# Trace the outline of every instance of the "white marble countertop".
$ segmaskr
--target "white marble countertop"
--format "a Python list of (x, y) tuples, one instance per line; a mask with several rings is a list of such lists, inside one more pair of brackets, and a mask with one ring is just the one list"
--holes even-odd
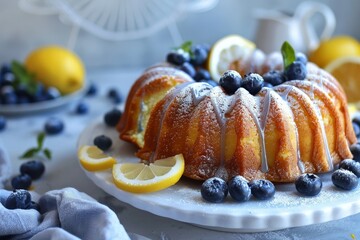
[(51, 149), (53, 153), (53, 160), (46, 162), (46, 171), (43, 177), (33, 183), (34, 191), (41, 194), (49, 190), (67, 187), (73, 187), (92, 196), (100, 202), (105, 204), (115, 211), (127, 231), (141, 235), (151, 239), (204, 239), (208, 240), (217, 239), (311, 239), (351, 239), (351, 233), (360, 238), (360, 229), (358, 225), (360, 221), (360, 214), (335, 221), (314, 225), (281, 230), (272, 232), (258, 233), (236, 233), (222, 232), (201, 228), (193, 225), (162, 217), (137, 209), (112, 197), (96, 186), (85, 174), (79, 165), (77, 157), (76, 146), (79, 134), (92, 121), (112, 109), (113, 105), (106, 95), (109, 88), (117, 86), (125, 97), (132, 83), (141, 72), (139, 69), (125, 72), (111, 71), (104, 71), (90, 72), (88, 78), (96, 83), (99, 91), (96, 96), (83, 98), (85, 102), (89, 104), (89, 112), (84, 115), (78, 115), (74, 113), (76, 102), (56, 110), (39, 113), (33, 115), (7, 116), (7, 127), (0, 135), (0, 140), (6, 148), (12, 162), (12, 172), (16, 175), (19, 171), (19, 166), (23, 161), (18, 158), (28, 148), (35, 146), (37, 134), (42, 131), (47, 118), (54, 116), (61, 118), (65, 124), (65, 129), (60, 135), (48, 136), (45, 140), (45, 146)]

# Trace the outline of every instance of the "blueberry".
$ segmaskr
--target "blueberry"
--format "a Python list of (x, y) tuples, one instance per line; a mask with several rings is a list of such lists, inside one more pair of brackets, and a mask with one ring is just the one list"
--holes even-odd
[(168, 62), (177, 66), (180, 66), (186, 62), (189, 62), (190, 58), (189, 54), (180, 49), (180, 50), (170, 52), (167, 56), (167, 62)]
[(194, 78), (196, 81), (200, 81), (204, 79), (206, 80), (211, 79), (210, 73), (206, 70), (201, 68), (202, 69), (197, 70), (196, 74), (195, 74)]
[(210, 178), (203, 182), (203, 183), (201, 187), (201, 194), (202, 196), (206, 201), (216, 203), (223, 202), (226, 197), (228, 193), (228, 187), (226, 183), (223, 179), (216, 177), (212, 177), (214, 178)]
[(350, 150), (353, 156), (353, 160), (358, 161), (356, 162), (360, 162), (360, 144), (352, 144), (354, 145), (350, 146)]
[(89, 109), (88, 104), (87, 104), (84, 102), (80, 102), (76, 107), (76, 113), (81, 114), (85, 114), (87, 113)]
[(254, 95), (256, 94), (262, 89), (264, 80), (263, 79), (259, 74), (253, 73), (252, 73), (245, 75), (245, 76), (243, 80), (242, 87), (246, 89), (250, 94)]
[(46, 94), (46, 99), (50, 100), (58, 98), (62, 95), (61, 94), (57, 88), (53, 87), (48, 87), (50, 88), (46, 89), (45, 96)]
[(47, 120), (45, 124), (45, 132), (48, 134), (53, 135), (58, 134), (62, 132), (64, 128), (64, 124), (62, 120), (58, 118), (52, 117)]
[(31, 101), (30, 100), (28, 96), (21, 96), (21, 95), (17, 97), (17, 104), (27, 104)]
[(267, 82), (264, 82), (263, 87), (271, 88), (275, 87), (273, 85)]
[(6, 208), (9, 209), (26, 209), (30, 207), (31, 203), (31, 197), (30, 193), (26, 190), (22, 189), (17, 189), (19, 190), (14, 190), (8, 197), (6, 200), (5, 205)]
[(0, 131), (4, 130), (6, 127), (6, 118), (5, 117), (0, 115)]
[(7, 105), (16, 104), (18, 102), (18, 98), (16, 94), (15, 93), (15, 92), (11, 93), (5, 95), (1, 97), (1, 101), (2, 103)]
[(123, 97), (120, 92), (116, 89), (114, 88), (110, 88), (112, 89), (109, 89), (107, 96), (116, 104), (122, 103), (123, 101)]
[(352, 172), (359, 178), (360, 176), (360, 163), (355, 161), (351, 159), (345, 159), (339, 164), (339, 168), (348, 170)]
[(30, 96), (30, 97), (33, 103), (34, 102), (39, 102), (43, 101), (48, 100), (45, 87), (41, 84), (37, 84), (34, 92)]
[(29, 188), (31, 185), (32, 181), (31, 177), (27, 174), (22, 174), (17, 176), (16, 176), (12, 178), (11, 183), (13, 189), (29, 189)]
[(32, 179), (32, 180), (36, 180), (40, 178), (43, 174), (45, 170), (45, 166), (44, 166), (43, 162), (39, 161), (31, 160), (33, 161), (28, 161), (24, 163), (20, 166), (20, 173), (29, 175)]
[(358, 183), (358, 178), (355, 174), (348, 170), (344, 169), (339, 169), (335, 171), (334, 171), (332, 175), (332, 181), (335, 186), (342, 189), (347, 190), (351, 190), (357, 187)]
[(224, 89), (227, 94), (231, 95), (233, 94), (241, 87), (242, 83), (242, 79), (239, 73), (233, 70), (227, 70), (222, 76), (219, 81), (220, 86)]
[(219, 83), (211, 79), (204, 79), (199, 82), (205, 82), (209, 84), (214, 87), (219, 86)]
[(264, 82), (269, 83), (274, 86), (276, 86), (282, 84), (286, 80), (282, 72), (280, 71), (275, 70), (271, 70), (263, 75), (263, 78)]
[(2, 84), (5, 85), (12, 85), (14, 83), (15, 79), (15, 77), (13, 73), (12, 72), (9, 72), (5, 73), (2, 77)]
[(353, 122), (352, 123), (353, 129), (355, 134), (357, 138), (360, 136), (360, 126), (357, 124)]
[(354, 123), (358, 125), (359, 127), (360, 125), (360, 116), (358, 115), (359, 116), (355, 116), (352, 121)]
[(88, 96), (92, 96), (96, 95), (97, 91), (98, 91), (97, 86), (93, 83), (91, 83), (88, 88), (86, 94)]
[(110, 148), (112, 144), (112, 140), (108, 137), (104, 135), (100, 135), (100, 136), (95, 137), (94, 141), (94, 145), (101, 149), (101, 150), (106, 151)]
[(122, 113), (121, 111), (117, 109), (114, 109), (108, 112), (104, 115), (104, 122), (105, 122), (107, 126), (114, 127), (116, 126), (120, 119), (122, 115)]
[(191, 77), (194, 78), (194, 77), (196, 73), (196, 71), (194, 67), (190, 63), (186, 62), (184, 63), (180, 66), (180, 70), (181, 70), (186, 73)]
[(204, 64), (206, 60), (208, 55), (208, 51), (200, 45), (197, 45), (192, 48), (192, 55), (190, 61), (194, 66), (200, 66)]
[(308, 61), (308, 60), (305, 54), (301, 52), (297, 52), (296, 54), (296, 58), (295, 60), (300, 62), (306, 65)]
[(7, 73), (11, 72), (11, 65), (7, 63), (6, 63), (2, 65), (1, 68), (0, 72), (1, 76), (3, 76)]
[(295, 182), (295, 186), (298, 192), (303, 195), (308, 196), (315, 196), (319, 194), (322, 188), (322, 182), (320, 178), (316, 175), (311, 173), (305, 173), (301, 175), (300, 175)]
[(293, 63), (289, 65), (287, 69), (285, 69), (284, 73), (287, 79), (290, 80), (303, 80), (306, 78), (307, 72), (306, 66), (301, 62), (299, 61), (294, 61)]
[(244, 177), (240, 176), (235, 176), (229, 181), (228, 185), (230, 196), (235, 200), (239, 202), (244, 202), (249, 200), (251, 196), (251, 190), (248, 184), (248, 182)]
[(275, 193), (275, 187), (273, 183), (268, 180), (262, 179), (258, 180), (255, 180), (251, 182), (250, 183), (251, 192), (254, 197), (260, 200), (265, 200), (269, 199), (273, 197)]

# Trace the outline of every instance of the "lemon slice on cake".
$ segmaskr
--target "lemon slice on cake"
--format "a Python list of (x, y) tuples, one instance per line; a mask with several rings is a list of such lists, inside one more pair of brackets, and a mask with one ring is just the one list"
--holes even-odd
[(252, 42), (238, 35), (229, 35), (217, 41), (212, 47), (209, 54), (208, 61), (208, 69), (214, 81), (218, 81), (222, 75), (225, 71), (230, 69), (230, 65), (235, 61), (240, 59), (245, 58), (255, 50), (255, 44)]
[(185, 167), (184, 159), (182, 153), (168, 158), (157, 160), (153, 163), (148, 164), (140, 162), (141, 163), (119, 163), (114, 165), (112, 172), (114, 182), (117, 187), (125, 191), (136, 193), (141, 193), (152, 192), (162, 190), (171, 186), (177, 183), (181, 177), (184, 171), (184, 165)]
[(116, 162), (116, 160), (110, 156), (106, 155), (102, 150), (95, 146), (91, 146), (85, 145), (80, 148), (78, 153), (78, 157), (80, 160), (81, 165), (87, 170), (90, 171), (100, 171), (108, 169), (112, 167)]

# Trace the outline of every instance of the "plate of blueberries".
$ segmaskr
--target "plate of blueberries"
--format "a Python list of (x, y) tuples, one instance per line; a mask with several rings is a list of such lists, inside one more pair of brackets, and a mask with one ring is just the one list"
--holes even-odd
[(72, 93), (63, 96), (56, 87), (50, 87), (46, 88), (43, 84), (37, 82), (33, 83), (19, 81), (17, 75), (12, 71), (11, 65), (3, 64), (0, 70), (0, 114), (23, 114), (49, 110), (63, 106), (82, 96), (87, 88), (86, 81), (82, 88)]

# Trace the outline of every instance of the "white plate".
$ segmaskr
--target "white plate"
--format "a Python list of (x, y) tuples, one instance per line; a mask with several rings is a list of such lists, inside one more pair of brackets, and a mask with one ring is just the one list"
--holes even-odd
[[(86, 174), (97, 186), (118, 199), (135, 207), (157, 215), (217, 230), (236, 232), (262, 232), (326, 222), (346, 217), (360, 212), (360, 187), (350, 192), (341, 190), (334, 187), (331, 181), (331, 174), (325, 174), (321, 176), (323, 183), (323, 189), (317, 197), (303, 197), (298, 195), (293, 184), (276, 185), (276, 193), (273, 199), (266, 201), (261, 201), (253, 199), (245, 203), (237, 203), (228, 196), (225, 202), (216, 204), (205, 202), (202, 198), (200, 192), (201, 183), (187, 179), (183, 179), (175, 185), (162, 191), (146, 194), (134, 194), (120, 190), (113, 184), (111, 171), (91, 172), (84, 170)], [(79, 137), (78, 146), (92, 144), (94, 138), (100, 134), (104, 134), (112, 138), (113, 144), (109, 152), (118, 162), (139, 160), (133, 155), (136, 150), (132, 145), (120, 140), (115, 129), (105, 126), (101, 117), (85, 129)]]
[(32, 113), (44, 111), (51, 110), (64, 106), (78, 99), (82, 96), (84, 95), (86, 88), (87, 90), (87, 85), (85, 84), (83, 88), (77, 91), (67, 95), (62, 96), (58, 98), (52, 100), (48, 100), (34, 103), (20, 104), (12, 104), (10, 105), (0, 104), (0, 114), (8, 114), (15, 115)]

